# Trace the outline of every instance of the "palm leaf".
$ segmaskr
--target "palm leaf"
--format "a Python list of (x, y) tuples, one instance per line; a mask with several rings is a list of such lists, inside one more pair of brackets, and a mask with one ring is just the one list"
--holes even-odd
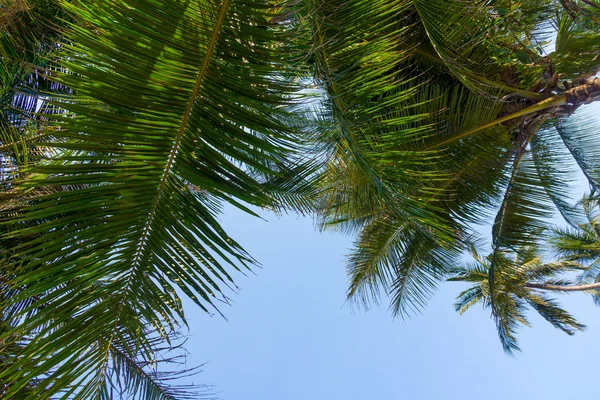
[(597, 45), (600, 34), (596, 23), (590, 23), (589, 19), (583, 18), (573, 19), (566, 13), (562, 13), (557, 20), (557, 34), (555, 44), (555, 52), (549, 55), (552, 59), (558, 71), (559, 69), (566, 79), (575, 79), (580, 77), (583, 71), (590, 73), (600, 67), (600, 51)]
[(461, 315), (465, 312), (472, 306), (482, 301), (483, 299), (483, 293), (481, 287), (477, 286), (473, 286), (463, 291), (457, 296), (457, 300), (454, 305), (457, 312)]
[[(146, 400), (173, 400), (196, 399), (213, 399), (210, 385), (178, 385), (171, 383), (183, 378), (195, 375), (200, 372), (199, 367), (175, 371), (171, 371), (165, 368), (166, 363), (178, 367), (184, 364), (185, 360), (184, 354), (175, 354), (184, 343), (172, 344), (166, 348), (156, 348), (156, 359), (146, 360), (140, 359), (140, 355), (130, 354), (130, 349), (135, 348), (135, 343), (111, 344), (111, 365), (107, 374), (109, 378), (103, 395), (106, 400), (114, 398), (116, 394), (120, 398), (138, 398)], [(155, 345), (160, 345), (162, 341), (159, 337)]]
[(512, 164), (508, 170), (505, 189), (492, 229), (492, 240), (495, 251), (499, 251), (503, 248), (508, 248), (514, 251), (519, 248), (523, 248), (536, 242), (540, 231), (546, 228), (548, 222), (543, 219), (553, 212), (551, 200), (540, 179), (534, 161), (532, 153), (529, 149), (523, 147), (515, 152)]
[(166, 3), (149, 0), (117, 0), (104, 3), (63, 4), (79, 23), (69, 25), (60, 62), (70, 73), (58, 73), (56, 81), (76, 91), (77, 96), (56, 96), (51, 102), (67, 110), (71, 116), (54, 119), (56, 140), (45, 144), (61, 153), (58, 157), (34, 165), (22, 188), (68, 187), (72, 189), (29, 200), (10, 221), (17, 227), (4, 237), (21, 239), (14, 258), (21, 264), (11, 286), (25, 288), (7, 301), (11, 304), (40, 295), (45, 305), (42, 311), (18, 325), (21, 331), (39, 332), (25, 351), (39, 366), (23, 375), (19, 361), (0, 374), (14, 383), (15, 390), (43, 371), (56, 368), (52, 382), (37, 387), (34, 395), (45, 398), (78, 382), (78, 397), (104, 390), (109, 348), (121, 338), (137, 337), (139, 347), (149, 356), (152, 347), (142, 332), (149, 325), (164, 335), (184, 318), (174, 286), (207, 311), (226, 299), (222, 288), (234, 285), (226, 265), (234, 269), (247, 268), (254, 262), (220, 226), (215, 217), (224, 201), (248, 211), (246, 204), (274, 207), (279, 202), (268, 193), (286, 182), (280, 176), (287, 171), (286, 157), (293, 155), (297, 132), (288, 124), (291, 108), (297, 103), (299, 86), (290, 81), (297, 55), (291, 27), (284, 22), (270, 22), (280, 9), (272, 2), (225, 1), (221, 3), (179, 1)]
[(423, 229), (413, 224), (399, 222), (389, 215), (373, 221), (364, 227), (352, 253), (350, 254), (347, 269), (351, 280), (348, 297), (367, 307), (370, 302), (378, 303), (380, 287), (390, 297), (391, 303), (390, 307), (394, 315), (404, 317), (421, 310), (446, 271), (446, 266), (452, 264), (452, 260), (459, 256), (458, 252), (439, 246), (436, 236), (422, 236)]
[(580, 323), (566, 311), (560, 308), (556, 302), (552, 299), (549, 299), (543, 296), (535, 295), (531, 295), (527, 297), (528, 303), (545, 319), (549, 322), (556, 328), (570, 335), (574, 334), (577, 329), (581, 331), (585, 329), (585, 325)]
[[(518, 81), (519, 87), (514, 87), (517, 81), (502, 75), (502, 65), (512, 57), (520, 57), (533, 64), (539, 56), (528, 48), (512, 49), (506, 45), (515, 40), (507, 26), (511, 17), (510, 5), (499, 2), (492, 3), (484, 1), (462, 2), (453, 2), (416, 0), (413, 3), (428, 38), (439, 57), (451, 71), (454, 76), (471, 89), (489, 94), (490, 89), (497, 89), (530, 97), (536, 97), (534, 93), (528, 93), (528, 87), (534, 84), (540, 71), (538, 66), (531, 68)], [(526, 4), (521, 3), (519, 8), (521, 29), (525, 36), (532, 35), (539, 23), (534, 19), (548, 13), (549, 9), (544, 1), (533, 1)]]
[(598, 190), (600, 181), (600, 164), (597, 163), (599, 150), (597, 131), (599, 126), (595, 116), (595, 106), (590, 106), (578, 109), (572, 117), (561, 121), (555, 126), (565, 145), (569, 150), (587, 179), (590, 185), (594, 190)]
[(546, 129), (536, 134), (531, 143), (531, 150), (535, 166), (541, 183), (554, 205), (561, 215), (570, 225), (575, 226), (581, 222), (581, 217), (580, 213), (569, 199), (575, 191), (573, 183), (577, 178), (577, 169), (573, 162), (571, 154), (565, 147), (560, 137), (554, 129)]

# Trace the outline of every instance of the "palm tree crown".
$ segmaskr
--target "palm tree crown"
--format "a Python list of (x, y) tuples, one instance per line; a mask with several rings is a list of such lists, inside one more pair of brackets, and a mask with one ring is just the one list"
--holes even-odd
[[(322, 141), (329, 143), (329, 158), (322, 174), (319, 209), (323, 226), (359, 233), (347, 264), (351, 281), (348, 296), (364, 305), (388, 295), (393, 313), (400, 316), (421, 308), (445, 273), (445, 265), (458, 261), (478, 226), (492, 219), (493, 251), (500, 254), (533, 244), (548, 225), (548, 215), (557, 210), (570, 221), (576, 212), (567, 200), (577, 168), (581, 170), (594, 188), (598, 182), (595, 152), (599, 149), (596, 120), (584, 105), (600, 96), (600, 79), (593, 77), (600, 65), (597, 48), (590, 44), (600, 39), (596, 23), (600, 10), (577, 2), (533, 1), (517, 3), (506, 1), (460, 1), (401, 0), (360, 2), (320, 1), (311, 17), (315, 40), (316, 77), (326, 90), (325, 112), (332, 120), (332, 128), (323, 130)], [(572, 5), (587, 10), (573, 17)], [(502, 257), (493, 257), (491, 269), (496, 270), (495, 260)], [(556, 32), (553, 49), (549, 37)]]
[[(508, 254), (493, 254), (483, 256), (473, 249), (472, 254), (474, 262), (450, 269), (448, 280), (466, 282), (473, 285), (458, 294), (455, 310), (461, 314), (479, 302), (486, 308), (490, 308), (496, 324), (500, 340), (505, 351), (510, 354), (519, 349), (515, 334), (519, 325), (530, 326), (526, 317), (526, 309), (530, 307), (555, 327), (570, 335), (579, 330), (583, 330), (585, 326), (576, 321), (569, 313), (559, 307), (558, 303), (536, 287), (536, 283), (565, 285), (569, 282), (555, 279), (568, 272), (585, 270), (584, 266), (575, 262), (563, 261), (544, 263), (533, 246), (512, 257)], [(501, 267), (490, 282), (490, 272), (494, 263)]]

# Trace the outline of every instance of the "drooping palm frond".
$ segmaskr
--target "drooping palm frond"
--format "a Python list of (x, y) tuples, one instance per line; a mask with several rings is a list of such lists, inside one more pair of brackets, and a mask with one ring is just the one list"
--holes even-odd
[(378, 304), (381, 289), (390, 299), (390, 308), (395, 316), (405, 317), (422, 310), (438, 283), (446, 272), (446, 266), (458, 258), (460, 252), (452, 248), (442, 248), (434, 234), (423, 235), (424, 230), (417, 225), (396, 220), (391, 214), (369, 222), (362, 230), (348, 261), (348, 273), (351, 279), (348, 295), (351, 300), (366, 307), (371, 303)]
[[(155, 350), (153, 359), (144, 359), (145, 354), (131, 354), (131, 349), (135, 349), (137, 338), (133, 338), (129, 343), (112, 343), (110, 350), (110, 362), (106, 372), (107, 377), (105, 387), (100, 397), (109, 400), (115, 398), (125, 398), (151, 400), (215, 399), (211, 385), (177, 384), (178, 380), (196, 375), (201, 372), (200, 367), (181, 369), (185, 364), (185, 354), (180, 347), (185, 343), (174, 334), (167, 346), (161, 349), (160, 345), (167, 345), (162, 337), (153, 338)], [(90, 393), (93, 397), (96, 393)], [(175, 341), (180, 341), (176, 345)]]
[(463, 291), (457, 296), (457, 300), (454, 305), (457, 312), (461, 315), (465, 312), (472, 306), (478, 303), (483, 301), (484, 295), (481, 286), (473, 286)]
[(516, 249), (528, 244), (533, 240), (537, 240), (538, 232), (545, 227), (542, 219), (552, 213), (552, 204), (549, 200), (546, 192), (539, 179), (533, 160), (531, 152), (525, 148), (521, 148), (515, 153), (514, 160), (510, 168), (505, 190), (492, 229), (492, 239), (494, 248), (498, 251), (502, 248)]
[(265, 207), (280, 206), (276, 192), (289, 182), (283, 178), (296, 163), (300, 131), (291, 123), (293, 110), (300, 100), (297, 65), (303, 52), (297, 39), (301, 28), (279, 15), (285, 11), (276, 1), (191, 1), (116, 0), (108, 2), (62, 2), (75, 21), (65, 33), (59, 65), (67, 69), (52, 78), (77, 94), (52, 97), (49, 101), (67, 112), (51, 120), (54, 140), (42, 144), (56, 150), (59, 156), (31, 165), (17, 189), (24, 191), (50, 187), (70, 188), (28, 200), (12, 214), (3, 216), (10, 230), (2, 239), (21, 241), (11, 258), (18, 270), (8, 285), (21, 290), (6, 300), (5, 308), (31, 298), (40, 300), (20, 311), (21, 316), (37, 307), (38, 311), (14, 330), (36, 333), (22, 352), (36, 361), (37, 369), (23, 372), (20, 360), (0, 373), (17, 390), (43, 371), (53, 370), (51, 378), (36, 387), (32, 396), (47, 398), (70, 387), (77, 398), (105, 393), (111, 346), (133, 338), (147, 360), (153, 355), (151, 339), (143, 333), (148, 326), (163, 335), (184, 321), (176, 287), (207, 311), (226, 299), (225, 288), (235, 286), (229, 270), (248, 268), (254, 261), (221, 227), (215, 217), (224, 201), (250, 212), (247, 204)]
[(581, 222), (581, 216), (576, 207), (572, 198), (574, 192), (576, 193), (575, 183), (578, 179), (578, 167), (573, 161), (571, 154), (565, 146), (562, 139), (555, 129), (551, 127), (547, 129), (539, 132), (533, 138), (531, 144), (531, 151), (536, 171), (540, 181), (548, 196), (565, 221), (572, 226), (574, 226)]
[(562, 309), (558, 303), (552, 299), (539, 295), (530, 295), (527, 299), (528, 304), (541, 316), (556, 328), (559, 329), (569, 335), (574, 335), (576, 331), (580, 331), (585, 329), (585, 325), (580, 323), (570, 314), (566, 311)]
[(594, 190), (598, 190), (600, 182), (598, 159), (599, 146), (598, 137), (594, 134), (600, 126), (595, 117), (595, 105), (577, 110), (572, 117), (561, 121), (556, 125), (556, 129), (560, 135), (564, 143), (576, 161), (579, 167), (586, 177), (590, 185)]
[[(200, 367), (182, 368), (186, 361), (185, 342), (180, 334), (176, 332), (158, 333), (147, 328), (142, 332), (138, 332), (135, 337), (128, 337), (126, 332), (113, 340), (108, 348), (106, 369), (100, 370), (90, 370), (86, 367), (95, 360), (89, 360), (85, 355), (74, 362), (70, 360), (61, 360), (50, 369), (46, 365), (40, 369), (38, 361), (27, 352), (27, 348), (38, 333), (51, 325), (43, 326), (36, 332), (25, 333), (19, 326), (23, 319), (32, 318), (43, 312), (46, 305), (42, 296), (32, 299), (25, 299), (2, 310), (3, 321), (0, 325), (3, 341), (0, 350), (0, 373), (16, 363), (21, 363), (21, 374), (32, 377), (25, 386), (12, 390), (15, 383), (10, 380), (5, 380), (0, 383), (3, 393), (14, 393), (13, 398), (26, 399), (39, 397), (37, 387), (58, 384), (58, 378), (67, 370), (76, 375), (79, 381), (65, 386), (58, 394), (63, 398), (68, 398), (73, 392), (80, 398), (128, 398), (144, 400), (154, 399), (165, 400), (212, 398), (211, 385), (179, 384), (179, 380), (200, 373)], [(6, 284), (14, 274), (9, 269), (13, 266), (5, 261), (0, 264), (0, 294), (5, 305), (6, 300), (19, 294), (20, 290)], [(83, 383), (95, 379), (103, 379), (103, 383), (86, 391), (82, 389)], [(97, 337), (93, 347), (107, 346), (105, 337)], [(148, 339), (143, 346), (139, 345), (141, 337)]]

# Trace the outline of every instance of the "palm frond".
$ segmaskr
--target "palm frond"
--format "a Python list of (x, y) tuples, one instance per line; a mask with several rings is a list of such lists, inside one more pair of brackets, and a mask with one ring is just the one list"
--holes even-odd
[(530, 281), (545, 281), (549, 279), (565, 273), (579, 271), (587, 270), (587, 267), (579, 263), (566, 260), (561, 260), (550, 262), (542, 262), (539, 259), (537, 262), (524, 265), (519, 267), (519, 271)]
[(289, 182), (281, 178), (293, 162), (300, 132), (290, 125), (291, 113), (302, 97), (294, 80), (297, 61), (301, 60), (295, 27), (290, 21), (272, 19), (282, 10), (276, 2), (234, 0), (193, 2), (182, 0), (167, 3), (150, 0), (115, 0), (108, 2), (62, 3), (75, 20), (65, 33), (59, 64), (68, 70), (53, 78), (78, 95), (55, 96), (49, 101), (68, 113), (53, 117), (53, 140), (42, 144), (57, 150), (58, 156), (27, 168), (28, 177), (18, 184), (22, 189), (70, 188), (26, 201), (8, 221), (12, 228), (2, 239), (20, 241), (12, 256), (19, 269), (8, 285), (23, 289), (6, 300), (7, 306), (32, 298), (40, 297), (25, 313), (43, 302), (44, 307), (17, 326), (20, 331), (37, 333), (23, 353), (37, 362), (37, 368), (23, 373), (20, 360), (0, 373), (16, 390), (38, 374), (54, 368), (53, 380), (36, 387), (34, 395), (44, 399), (79, 382), (78, 393), (89, 394), (104, 390), (111, 346), (125, 338), (137, 338), (139, 346), (149, 358), (152, 346), (143, 329), (151, 327), (163, 335), (184, 321), (175, 287), (207, 311), (228, 300), (223, 291), (235, 287), (230, 271), (247, 269), (254, 261), (221, 227), (215, 217), (224, 201), (249, 212), (248, 204), (265, 207), (281, 205), (274, 193)]
[(564, 228), (562, 229), (558, 228), (554, 230), (553, 235), (550, 240), (553, 250), (561, 257), (568, 259), (586, 261), (595, 261), (600, 255), (600, 249), (598, 245), (598, 236), (595, 231), (582, 225), (583, 229)]
[(539, 131), (534, 137), (531, 142), (531, 150), (535, 167), (541, 183), (554, 205), (561, 215), (572, 227), (582, 222), (581, 215), (574, 204), (569, 199), (575, 191), (574, 182), (577, 180), (578, 172), (570, 153), (565, 147), (560, 136), (557, 133), (555, 129), (545, 129)]
[(509, 293), (497, 292), (492, 296), (491, 302), (492, 308), (492, 315), (495, 322), (500, 341), (505, 352), (509, 355), (514, 355), (515, 352), (521, 351), (516, 336), (519, 325), (530, 326), (525, 316), (525, 301)]
[[(535, 83), (542, 69), (538, 64), (540, 56), (527, 47), (514, 46), (515, 41), (523, 40), (510, 29), (510, 15), (518, 10), (520, 14), (521, 36), (530, 37), (538, 27), (540, 19), (551, 11), (546, 1), (533, 1), (526, 4), (522, 3), (514, 11), (503, 2), (491, 3), (483, 1), (463, 2), (453, 2), (414, 0), (414, 5), (427, 36), (436, 53), (456, 78), (473, 90), (489, 93), (491, 89), (500, 89), (509, 93), (518, 93), (527, 96), (528, 88)], [(509, 76), (504, 68), (514, 58), (520, 58), (531, 65), (518, 81)]]
[[(183, 370), (179, 369), (185, 363), (184, 354), (172, 355), (183, 343), (163, 349), (156, 349), (156, 359), (150, 360), (140, 360), (139, 355), (132, 355), (128, 353), (131, 348), (135, 348), (135, 343), (126, 343), (118, 345), (113, 344), (110, 351), (111, 365), (107, 373), (108, 380), (104, 394), (106, 400), (113, 399), (117, 395), (121, 398), (128, 398), (148, 400), (174, 400), (197, 399), (214, 399), (210, 385), (178, 385), (173, 383), (182, 378), (192, 376), (202, 372), (198, 367)], [(164, 368), (168, 364), (172, 365), (179, 370), (172, 371)]]
[(600, 177), (598, 173), (600, 166), (597, 161), (599, 153), (599, 148), (598, 137), (595, 133), (600, 126), (595, 117), (596, 112), (595, 109), (596, 106), (592, 105), (577, 110), (572, 117), (560, 121), (556, 126), (556, 128), (562, 139), (565, 145), (571, 153), (593, 189), (598, 190), (600, 182)]
[(598, 40), (600, 39), (600, 31), (595, 23), (586, 18), (580, 18), (574, 19), (566, 12), (558, 13), (558, 17), (556, 22), (557, 28), (557, 33), (555, 43), (555, 51), (548, 56), (551, 57), (556, 69), (562, 73), (564, 79), (575, 79), (595, 75), (594, 71), (598, 71), (600, 67), (600, 51), (597, 47)]
[(446, 267), (458, 259), (460, 253), (452, 248), (443, 248), (437, 241), (430, 238), (423, 238), (418, 235), (412, 235), (404, 246), (402, 257), (393, 266), (395, 278), (390, 287), (391, 307), (394, 316), (407, 316), (413, 313), (421, 312), (435, 290), (446, 274)]
[(371, 303), (378, 304), (381, 289), (390, 299), (390, 307), (394, 315), (404, 317), (421, 310), (446, 272), (446, 268), (459, 256), (459, 252), (439, 246), (436, 236), (422, 236), (423, 228), (407, 223), (401, 223), (389, 215), (373, 221), (364, 227), (352, 252), (349, 257), (347, 270), (351, 280), (348, 294), (348, 298), (366, 307)]
[(529, 244), (528, 239), (545, 227), (539, 223), (539, 218), (545, 216), (549, 210), (544, 202), (547, 200), (546, 193), (540, 183), (533, 162), (531, 154), (528, 150), (523, 149), (514, 155), (514, 161), (506, 183), (506, 187), (501, 204), (495, 219), (492, 231), (494, 247), (506, 246), (515, 248), (520, 245)]
[[(465, 312), (472, 306), (483, 301), (484, 295), (481, 286), (473, 286), (461, 292), (457, 297), (456, 301), (454, 305), (457, 312), (461, 315)], [(457, 278), (453, 280), (461, 280)]]
[(569, 335), (573, 335), (577, 330), (582, 331), (585, 329), (585, 325), (581, 324), (570, 314), (558, 306), (558, 304), (553, 300), (540, 295), (531, 295), (527, 297), (527, 301), (539, 314), (556, 328), (561, 330)]

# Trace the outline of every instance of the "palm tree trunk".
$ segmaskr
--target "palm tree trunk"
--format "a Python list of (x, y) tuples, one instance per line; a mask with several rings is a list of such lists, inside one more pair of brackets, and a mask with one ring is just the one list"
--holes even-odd
[(566, 101), (566, 103), (576, 106), (583, 103), (587, 103), (591, 102), (600, 97), (600, 78), (593, 78), (580, 81), (580, 84), (568, 90), (564, 93)]
[(579, 291), (600, 290), (600, 282), (595, 283), (579, 285), (558, 285), (543, 283), (528, 283), (524, 285), (529, 288), (546, 290), (553, 291)]
[(580, 105), (590, 103), (596, 100), (600, 99), (600, 78), (591, 78), (593, 79), (580, 80), (580, 84), (528, 107), (461, 133), (446, 140), (435, 144), (426, 149), (429, 150), (447, 145), (458, 140), (493, 126), (527, 115), (534, 114), (533, 118), (542, 114), (547, 114), (552, 115), (560, 109), (564, 112), (566, 107), (568, 113), (574, 112)]

